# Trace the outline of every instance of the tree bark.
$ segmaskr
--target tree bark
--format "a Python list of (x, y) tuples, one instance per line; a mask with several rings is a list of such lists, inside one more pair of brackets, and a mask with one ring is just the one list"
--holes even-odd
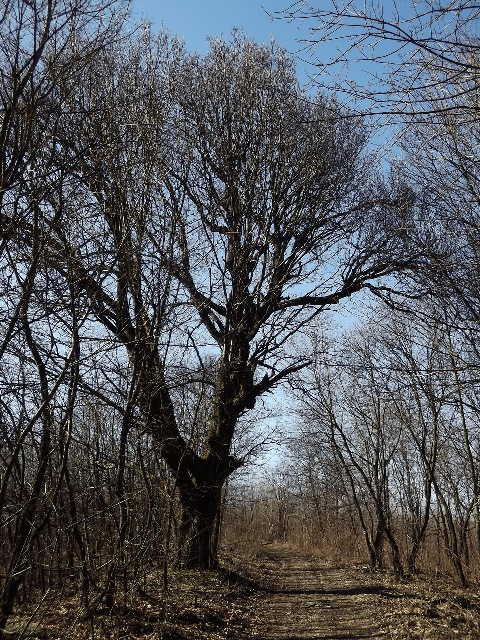
[(185, 568), (213, 569), (218, 565), (218, 540), (216, 534), (218, 520), (220, 516), (222, 496), (222, 483), (217, 483), (210, 485), (206, 483), (196, 487), (179, 486), (179, 494), (182, 511), (179, 532), (179, 545), (178, 564)]

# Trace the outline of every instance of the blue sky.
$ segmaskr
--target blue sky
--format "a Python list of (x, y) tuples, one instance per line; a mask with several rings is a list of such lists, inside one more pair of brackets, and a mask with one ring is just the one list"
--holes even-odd
[(308, 34), (307, 26), (276, 19), (272, 20), (266, 12), (273, 13), (289, 6), (289, 0), (132, 0), (132, 7), (135, 19), (144, 18), (153, 22), (156, 28), (166, 27), (172, 34), (176, 34), (183, 38), (188, 49), (202, 53), (208, 50), (207, 36), (222, 36), (228, 39), (233, 28), (240, 28), (248, 35), (261, 42), (269, 42), (273, 36), (275, 41), (293, 54), (299, 53), (297, 66), (300, 78), (306, 82), (309, 65), (303, 64), (300, 59), (301, 45), (296, 40)]
[[(309, 29), (316, 26), (315, 20), (291, 21), (279, 17), (278, 13), (292, 5), (292, 0), (131, 0), (134, 21), (145, 19), (152, 22), (155, 28), (160, 29), (164, 26), (170, 33), (180, 35), (189, 50), (205, 54), (208, 49), (207, 36), (222, 36), (228, 39), (233, 29), (238, 28), (258, 41), (268, 43), (272, 38), (294, 56), (297, 62), (297, 73), (302, 84), (306, 85), (311, 77), (315, 75), (315, 66), (307, 61), (317, 56), (324, 62), (337, 57), (340, 50), (349, 46), (348, 39), (328, 42), (323, 41), (312, 51), (305, 51), (305, 44), (300, 41), (311, 38)], [(340, 71), (341, 80), (347, 76), (365, 82), (369, 81), (372, 68), (371, 62), (367, 64), (355, 62), (347, 67), (342, 67)], [(406, 5), (406, 0), (398, 0), (402, 6)], [(321, 40), (321, 36), (317, 33), (316, 38)], [(327, 78), (326, 85), (331, 84)], [(271, 18), (276, 14), (277, 18)]]

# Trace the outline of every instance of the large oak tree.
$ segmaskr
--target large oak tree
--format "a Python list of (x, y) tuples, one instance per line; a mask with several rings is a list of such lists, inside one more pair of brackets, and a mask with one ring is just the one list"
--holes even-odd
[(309, 96), (299, 85), (292, 60), (277, 46), (259, 45), (237, 34), (231, 43), (212, 39), (210, 53), (203, 58), (188, 58), (178, 72), (175, 115), (172, 125), (172, 159), (165, 177), (164, 207), (175, 226), (173, 256), (167, 260), (170, 273), (179, 282), (196, 313), (196, 321), (218, 355), (210, 418), (203, 446), (195, 463), (188, 471), (188, 481), (178, 483), (185, 514), (184, 526), (194, 544), (190, 550), (190, 560), (204, 565), (213, 562), (212, 534), (219, 507), (221, 489), (226, 478), (242, 462), (231, 457), (232, 442), (241, 416), (255, 405), (256, 399), (305, 365), (307, 361), (287, 348), (291, 338), (318, 314), (366, 287), (377, 292), (382, 279), (413, 266), (416, 260), (405, 231), (413, 206), (409, 191), (394, 179), (388, 187), (378, 180), (366, 149), (368, 138), (366, 126), (328, 95)]
[[(259, 45), (238, 34), (229, 42), (213, 40), (207, 56), (187, 55), (177, 42), (162, 35), (155, 40), (146, 27), (139, 35), (96, 56), (75, 87), (69, 87), (70, 105), (56, 124), (54, 142), (60, 165), (56, 195), (45, 204), (49, 227), (45, 258), (49, 267), (69, 278), (80, 299), (88, 298), (92, 309), (90, 331), (124, 351), (140, 418), (137, 426), (151, 434), (174, 477), (183, 510), (179, 530), (183, 564), (206, 567), (216, 564), (217, 531), (222, 489), (228, 476), (244, 463), (242, 457), (233, 455), (232, 446), (239, 423), (257, 399), (306, 365), (308, 359), (287, 348), (295, 334), (319, 314), (365, 288), (380, 293), (392, 286), (392, 277), (417, 265), (409, 240), (410, 219), (414, 205), (411, 194), (395, 175), (385, 184), (367, 151), (367, 126), (328, 95), (311, 96), (298, 84), (292, 60), (276, 45)], [(177, 367), (197, 358), (190, 375), (183, 375), (181, 384), (198, 384), (199, 376), (210, 385), (211, 405), (203, 427), (185, 424), (175, 391)]]

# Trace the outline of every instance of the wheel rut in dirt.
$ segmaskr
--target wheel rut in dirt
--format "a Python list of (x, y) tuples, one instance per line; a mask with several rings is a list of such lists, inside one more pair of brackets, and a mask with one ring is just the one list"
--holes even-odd
[(303, 552), (280, 546), (269, 545), (262, 548), (257, 555), (257, 560), (254, 566), (255, 577), (263, 589), (255, 595), (256, 624), (257, 628), (256, 639), (261, 640), (311, 640), (376, 639), (388, 637), (389, 630), (385, 622), (385, 615), (392, 599), (405, 596), (382, 584), (377, 584), (371, 574), (358, 570), (332, 566)]

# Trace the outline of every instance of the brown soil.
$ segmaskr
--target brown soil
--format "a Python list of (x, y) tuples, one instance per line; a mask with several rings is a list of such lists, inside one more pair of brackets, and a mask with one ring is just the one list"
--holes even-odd
[(446, 576), (436, 579), (420, 579), (399, 583), (388, 573), (373, 573), (362, 567), (332, 565), (317, 556), (282, 545), (265, 545), (251, 554), (224, 557), (224, 570), (211, 572), (183, 571), (172, 575), (167, 599), (163, 597), (158, 574), (152, 573), (148, 581), (112, 610), (82, 611), (74, 594), (60, 598), (58, 593), (46, 597), (34, 617), (31, 610), (18, 611), (11, 619), (6, 637), (22, 639), (148, 640), (315, 640), (371, 639), (408, 640), (480, 640), (480, 598), (475, 590), (462, 591)]
[(354, 573), (343, 568), (330, 566), (320, 560), (287, 548), (269, 548), (263, 550), (258, 568), (263, 571), (266, 593), (256, 595), (258, 618), (258, 638), (264, 640), (291, 639), (305, 640), (339, 638), (385, 638), (383, 623), (389, 600), (398, 596), (373, 579), (360, 573)]
[(460, 591), (446, 576), (439, 580), (397, 582), (389, 572), (373, 573), (362, 567), (335, 566), (307, 553), (280, 545), (266, 545), (256, 553), (256, 557), (243, 569), (262, 589), (251, 594), (252, 609), (251, 622), (256, 625), (256, 640), (336, 640), (357, 639), (424, 640), (480, 640), (480, 600), (474, 591)]

